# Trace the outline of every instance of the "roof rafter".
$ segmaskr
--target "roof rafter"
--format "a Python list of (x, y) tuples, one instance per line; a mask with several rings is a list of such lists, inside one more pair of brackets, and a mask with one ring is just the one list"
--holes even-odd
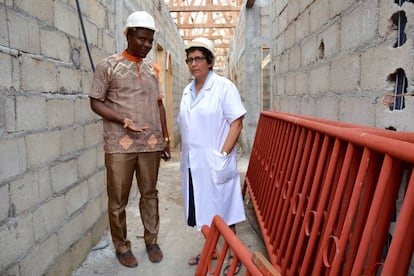
[(168, 6), (171, 15), (176, 24), (179, 31), (183, 39), (187, 43), (191, 40), (197, 37), (205, 37), (210, 39), (215, 44), (216, 52), (216, 68), (223, 68), (228, 53), (228, 49), (230, 45), (243, 3), (243, 0), (163, 0)]

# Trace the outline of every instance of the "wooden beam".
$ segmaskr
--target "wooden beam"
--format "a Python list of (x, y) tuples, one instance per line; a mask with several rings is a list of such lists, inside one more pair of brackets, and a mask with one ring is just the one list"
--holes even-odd
[(205, 5), (203, 6), (169, 6), (169, 11), (172, 12), (240, 12), (241, 7), (235, 6), (216, 6), (218, 5), (210, 6)]
[[(217, 39), (226, 40), (231, 40), (233, 37), (234, 36), (230, 34), (228, 35), (223, 36), (217, 35), (214, 36), (210, 35), (206, 35), (204, 36), (211, 40), (219, 40)], [(186, 40), (192, 40), (198, 37), (200, 37), (200, 35), (185, 35), (181, 37), (183, 38), (181, 39)], [(201, 36), (203, 36), (202, 34)]]
[(224, 23), (220, 24), (210, 23), (196, 23), (192, 24), (177, 24), (177, 28), (180, 29), (194, 29), (199, 28), (203, 29), (208, 28), (216, 29), (219, 28), (234, 28), (236, 27), (236, 23)]

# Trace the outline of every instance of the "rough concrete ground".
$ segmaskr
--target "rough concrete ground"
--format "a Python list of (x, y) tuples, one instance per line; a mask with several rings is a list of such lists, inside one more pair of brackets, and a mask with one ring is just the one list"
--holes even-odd
[[(121, 265), (116, 258), (109, 232), (104, 235), (98, 244), (90, 253), (78, 269), (72, 273), (72, 276), (101, 275), (106, 276), (121, 275), (158, 275), (162, 276), (173, 275), (185, 276), (194, 274), (196, 267), (187, 265), (187, 260), (192, 256), (200, 252), (204, 243), (204, 237), (196, 230), (185, 225), (181, 195), (181, 188), (179, 170), (179, 160), (177, 152), (173, 152), (173, 160), (161, 163), (158, 186), (159, 192), (160, 224), (159, 243), (164, 255), (163, 261), (157, 264), (151, 263), (147, 256), (143, 239), (143, 229), (138, 208), (138, 195), (135, 188), (132, 194), (127, 210), (127, 216), (128, 236), (132, 244), (132, 250), (138, 260), (138, 268), (128, 268)], [(245, 207), (248, 220), (238, 224), (237, 229), (238, 236), (249, 250), (262, 252), (266, 256), (265, 249), (260, 235), (252, 207), (247, 195), (245, 202)], [(246, 158), (240, 157), (238, 165), (243, 180), (249, 162)], [(238, 275), (244, 275), (243, 267)]]

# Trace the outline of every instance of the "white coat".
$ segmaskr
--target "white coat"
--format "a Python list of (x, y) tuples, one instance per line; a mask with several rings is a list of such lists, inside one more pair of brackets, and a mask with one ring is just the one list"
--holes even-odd
[(237, 89), (231, 81), (214, 73), (210, 72), (196, 99), (191, 101), (191, 92), (195, 85), (193, 80), (184, 90), (180, 105), (180, 111), (177, 119), (181, 134), (181, 161), (180, 168), (182, 179), (182, 191), (186, 222), (188, 217), (189, 193), (189, 171), (190, 167), (193, 183), (194, 199), (197, 229), (200, 230), (202, 225), (210, 225), (214, 216), (218, 213), (228, 225), (245, 220), (245, 215), (241, 189), (240, 176), (237, 169), (237, 158), (235, 149), (226, 156), (220, 152), (229, 131), (231, 122), (243, 116), (246, 112)]

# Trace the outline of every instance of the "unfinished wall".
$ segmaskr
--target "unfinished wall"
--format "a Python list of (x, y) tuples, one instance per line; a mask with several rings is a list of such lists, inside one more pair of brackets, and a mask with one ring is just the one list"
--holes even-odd
[[(307, 115), (383, 128), (392, 127), (399, 131), (414, 131), (413, 67), (414, 1), (405, 1), (400, 7), (397, 0), (282, 0), (264, 1), (256, 0), (251, 8), (243, 7), (231, 46), (226, 72), (239, 88), (247, 110), (242, 140), (248, 152), (252, 144), (260, 111), (270, 106), (270, 109)], [(396, 92), (404, 94), (404, 108), (396, 108), (388, 106), (395, 98), (385, 96)], [(397, 45), (398, 29), (405, 40), (401, 45)], [(269, 47), (271, 56), (267, 59), (263, 52), (264, 47)], [(398, 16), (402, 18), (402, 26), (398, 26)], [(270, 88), (270, 95), (267, 96), (266, 86)]]
[[(101, 120), (90, 111), (88, 94), (92, 78), (92, 68), (85, 45), (75, 1), (59, 0), (2, 0), (0, 6), (0, 109), (0, 275), (68, 275), (72, 269), (79, 265), (107, 228), (105, 177), (103, 158)], [(173, 70), (172, 84), (175, 96), (167, 102), (176, 113), (181, 92), (188, 79), (187, 67), (184, 61), (184, 47), (175, 25), (170, 18), (163, 1), (92, 1), (79, 1), (93, 61), (97, 63), (102, 57), (122, 50), (126, 42), (122, 36), (123, 22), (131, 11), (143, 9), (153, 13), (160, 30), (155, 37), (154, 49), (160, 46), (163, 50), (158, 57), (153, 50), (150, 56), (154, 59), (161, 57), (160, 63), (168, 55), (172, 61), (168, 70)]]
[(270, 48), (271, 44), (271, 20), (270, 0), (257, 0), (252, 8), (242, 7), (239, 19), (229, 52), (227, 68), (227, 76), (235, 83), (239, 90), (245, 107), (247, 111), (244, 121), (244, 126), (240, 141), (244, 151), (249, 153), (253, 143), (258, 119), (260, 112), (264, 107), (260, 104), (263, 100), (263, 96), (261, 68), (263, 58), (262, 51), (263, 47)]
[[(391, 126), (400, 131), (414, 131), (414, 100), (411, 95), (414, 77), (413, 66), (414, 4), (407, 0), (401, 7), (393, 0), (349, 0), (345, 1), (323, 0), (280, 1), (274, 0), (272, 17), (273, 25), (272, 49), (273, 73), (273, 109), (383, 128)], [(383, 98), (386, 93), (394, 92), (396, 75), (400, 70), (405, 74), (406, 80), (404, 93), (410, 93), (404, 98), (405, 108), (391, 111), (389, 107), (383, 103)], [(407, 22), (403, 30), (407, 41), (396, 47), (398, 23), (396, 18), (399, 11), (403, 12)]]

